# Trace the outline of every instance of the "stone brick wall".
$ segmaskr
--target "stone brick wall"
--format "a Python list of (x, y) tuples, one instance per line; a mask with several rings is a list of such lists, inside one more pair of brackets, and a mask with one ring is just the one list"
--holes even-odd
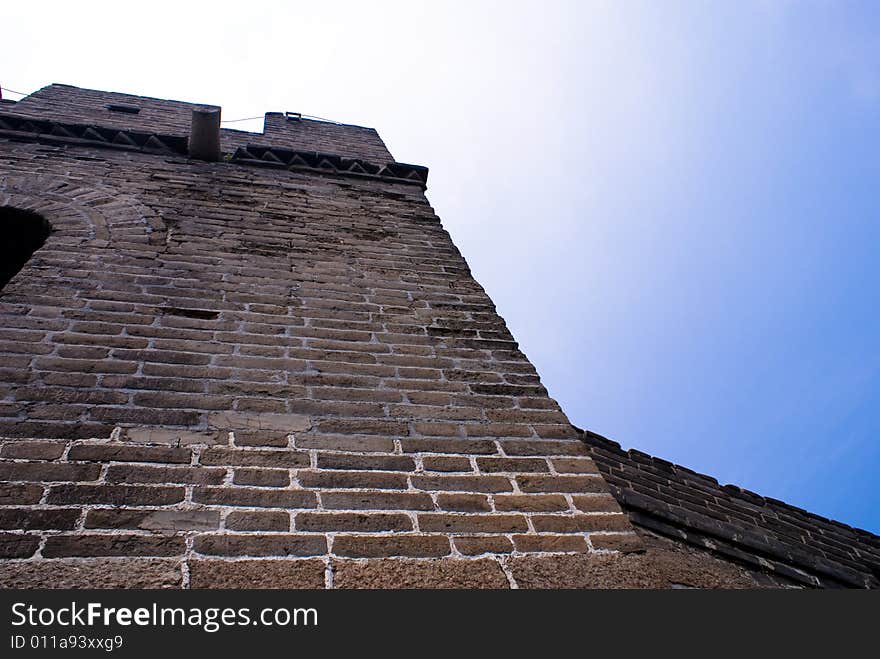
[[(410, 586), (508, 587), (527, 577), (535, 561), (568, 554), (606, 563), (642, 546), (568, 420), (547, 392), (429, 205), (419, 185), (159, 156), (136, 152), (0, 138), (0, 205), (32, 210), (46, 217), (56, 231), (0, 295), (0, 584), (8, 586), (305, 587)], [(366, 158), (355, 143), (351, 154)]]
[(722, 485), (714, 478), (633, 449), (623, 450), (619, 444), (586, 430), (583, 437), (592, 457), (609, 486), (613, 495), (641, 535), (664, 539), (663, 550), (691, 554), (697, 548), (722, 560), (742, 566), (761, 585), (822, 588), (880, 588), (880, 537), (865, 530), (854, 528), (771, 498), (765, 497), (733, 485)]

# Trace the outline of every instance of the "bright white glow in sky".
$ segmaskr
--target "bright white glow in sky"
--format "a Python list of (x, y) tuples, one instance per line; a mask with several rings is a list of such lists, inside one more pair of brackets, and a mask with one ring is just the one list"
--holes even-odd
[[(575, 423), (634, 447), (848, 523), (880, 532), (880, 440), (880, 339), (877, 133), (880, 116), (880, 11), (875, 3), (761, 1), (723, 2), (337, 2), (328, 3), (55, 2), (4, 7), (0, 85), (28, 93), (50, 82), (221, 105), (225, 120), (290, 110), (378, 128), (396, 159), (431, 167), (429, 198), (546, 384)], [(229, 127), (261, 129), (259, 121)]]

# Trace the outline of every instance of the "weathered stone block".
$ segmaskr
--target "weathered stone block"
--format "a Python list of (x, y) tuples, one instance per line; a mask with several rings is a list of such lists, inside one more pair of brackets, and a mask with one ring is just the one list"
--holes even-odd
[(459, 559), (415, 560), (385, 559), (381, 560), (357, 561), (333, 560), (334, 586), (338, 588), (377, 589), (399, 588), (404, 589), (475, 589), (479, 588), (504, 589), (509, 588), (509, 583), (499, 564), (491, 559)]
[(323, 589), (325, 585), (325, 562), (319, 559), (265, 560), (247, 560), (227, 561), (225, 560), (189, 560), (190, 588), (200, 589)]

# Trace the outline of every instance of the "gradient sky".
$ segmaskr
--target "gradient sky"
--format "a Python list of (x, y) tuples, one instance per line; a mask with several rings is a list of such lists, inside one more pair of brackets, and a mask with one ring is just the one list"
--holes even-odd
[[(549, 388), (574, 423), (647, 452), (856, 526), (880, 533), (880, 306), (877, 301), (880, 272), (880, 3), (802, 1), (676, 2), (335, 2), (184, 3), (58, 2), (4, 7), (0, 85), (27, 93), (51, 82), (222, 105), (224, 120), (290, 110), (378, 128), (396, 159), (430, 166), (429, 199)], [(227, 126), (261, 130), (260, 119)]]

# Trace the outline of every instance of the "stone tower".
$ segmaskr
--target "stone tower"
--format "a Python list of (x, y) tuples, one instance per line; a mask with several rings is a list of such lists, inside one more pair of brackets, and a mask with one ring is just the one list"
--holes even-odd
[[(212, 107), (52, 85), (0, 110), (0, 226), (24, 238), (9, 250), (19, 259), (0, 297), (0, 576), (5, 586), (276, 587), (463, 587), (787, 585), (785, 571), (716, 552), (679, 532), (696, 518), (664, 519), (662, 490), (652, 495), (651, 471), (617, 446), (573, 428), (518, 346), (425, 198), (427, 168), (395, 162), (375, 130), (269, 112), (263, 134), (219, 130), (220, 158), (197, 159), (193, 112), (216, 117)], [(877, 538), (850, 529), (857, 557), (834, 564), (858, 585), (876, 585)], [(681, 471), (679, 501), (722, 496), (705, 492), (713, 486)], [(825, 583), (799, 566), (811, 586)]]

